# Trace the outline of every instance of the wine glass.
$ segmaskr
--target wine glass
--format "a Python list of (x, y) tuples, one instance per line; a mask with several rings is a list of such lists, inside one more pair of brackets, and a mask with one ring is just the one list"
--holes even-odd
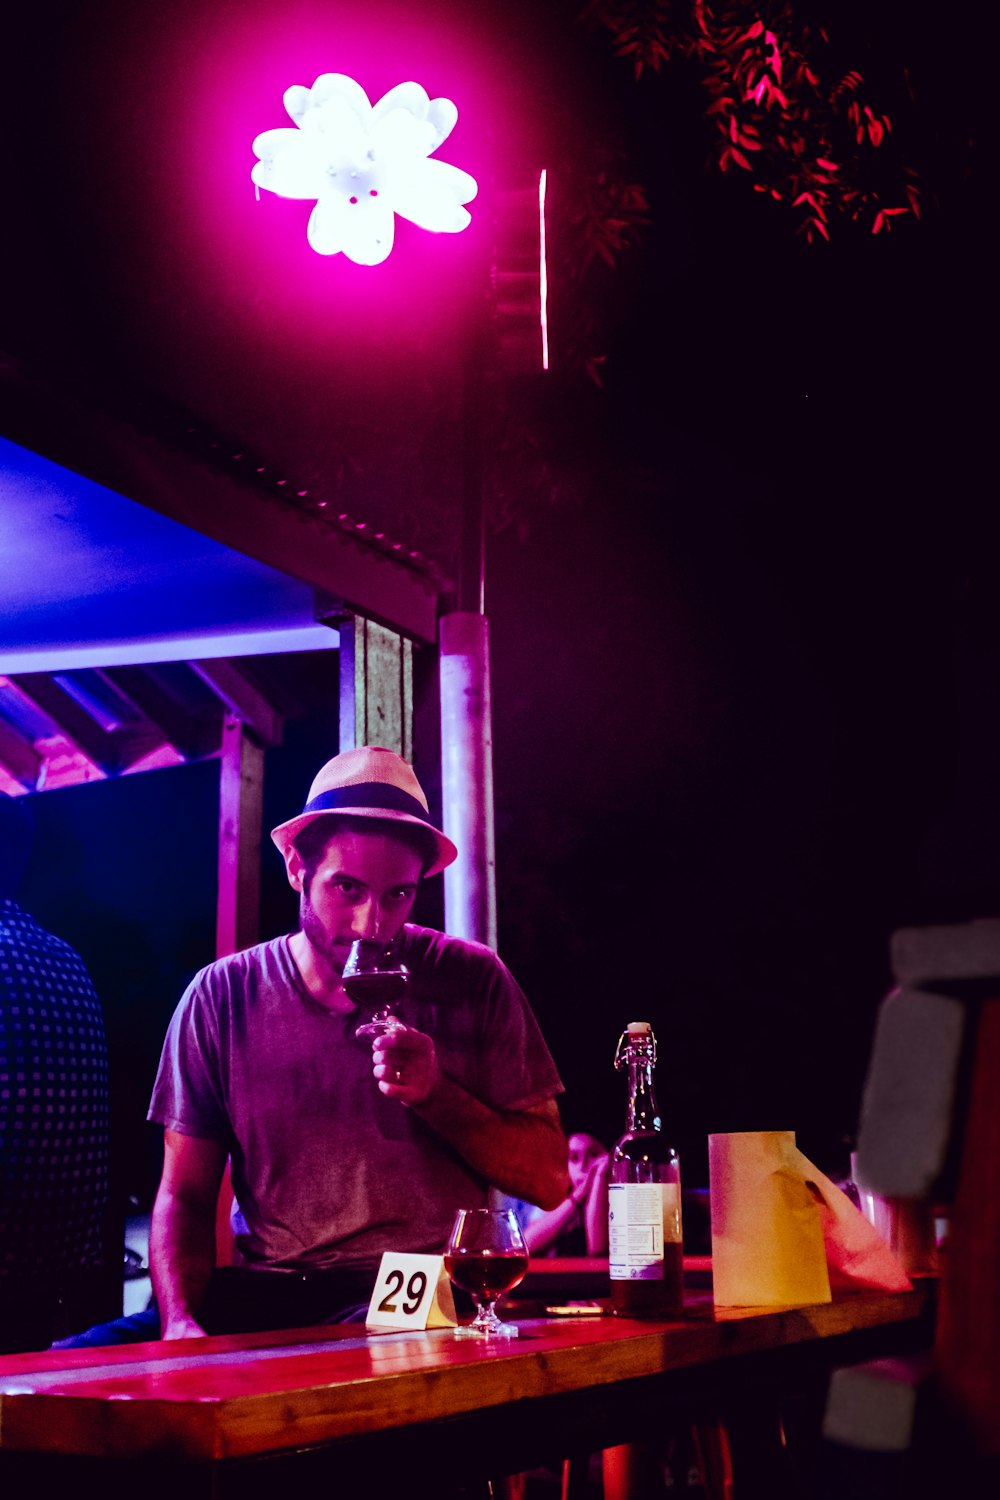
[(399, 957), (394, 944), (380, 940), (356, 939), (352, 944), (342, 975), (343, 987), (349, 998), (357, 1005), (372, 1012), (370, 1019), (355, 1029), (355, 1036), (380, 1036), (402, 1025), (392, 1011), (392, 1006), (405, 995), (410, 973)]
[(513, 1209), (474, 1208), (458, 1210), (445, 1254), (446, 1270), (453, 1284), (471, 1295), (478, 1309), (472, 1324), (456, 1327), (456, 1337), (518, 1337), (517, 1325), (501, 1322), (493, 1305), (504, 1294), (519, 1284), (527, 1271), (529, 1256)]

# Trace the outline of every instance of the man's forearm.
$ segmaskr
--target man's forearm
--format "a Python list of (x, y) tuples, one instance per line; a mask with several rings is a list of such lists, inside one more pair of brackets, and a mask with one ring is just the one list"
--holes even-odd
[(554, 1102), (551, 1115), (529, 1112), (508, 1112), (492, 1110), (446, 1075), (440, 1074), (425, 1102), (411, 1106), (430, 1127), (457, 1149), (468, 1164), (502, 1192), (551, 1210), (557, 1207), (567, 1194), (566, 1144)]
[(161, 1337), (175, 1337), (197, 1323), (215, 1261), (214, 1220), (187, 1202), (161, 1190), (157, 1197), (151, 1222), (149, 1254), (152, 1283), (160, 1314)]

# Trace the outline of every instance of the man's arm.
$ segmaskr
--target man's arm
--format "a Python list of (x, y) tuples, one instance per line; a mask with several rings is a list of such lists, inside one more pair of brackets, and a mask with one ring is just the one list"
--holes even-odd
[(160, 1314), (162, 1339), (173, 1339), (204, 1335), (195, 1315), (202, 1302), (215, 1261), (215, 1229), (216, 1207), (228, 1150), (221, 1142), (189, 1136), (167, 1130), (164, 1139), (164, 1167), (151, 1219), (149, 1255), (152, 1282)]
[(556, 1209), (568, 1192), (567, 1147), (556, 1103), (553, 1098), (521, 1111), (496, 1111), (477, 1099), (440, 1069), (431, 1037), (412, 1028), (398, 1028), (377, 1039), (373, 1046), (374, 1074), (383, 1093), (409, 1107), (461, 1154), (469, 1165), (501, 1192), (548, 1209)]

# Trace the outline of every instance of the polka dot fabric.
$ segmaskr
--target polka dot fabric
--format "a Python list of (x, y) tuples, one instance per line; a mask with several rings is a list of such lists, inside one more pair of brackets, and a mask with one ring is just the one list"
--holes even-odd
[(109, 1121), (107, 1044), (101, 1006), (81, 957), (63, 941), (46, 932), (12, 900), (0, 900), (0, 1273), (56, 1273), (99, 1264), (101, 1218), (108, 1196)]

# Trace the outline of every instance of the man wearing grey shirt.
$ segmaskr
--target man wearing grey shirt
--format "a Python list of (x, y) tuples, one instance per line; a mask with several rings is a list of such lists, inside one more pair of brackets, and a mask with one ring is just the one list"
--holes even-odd
[[(151, 1220), (150, 1263), (163, 1338), (330, 1321), (367, 1302), (383, 1250), (442, 1252), (456, 1208), (484, 1204), (490, 1187), (551, 1209), (566, 1190), (566, 1148), (556, 1100), (563, 1084), (517, 983), (491, 950), (407, 923), (421, 877), (437, 873), (456, 857), (455, 847), (429, 820), (426, 799), (410, 766), (388, 749), (365, 747), (333, 757), (315, 777), (304, 811), (271, 832), (300, 901), (300, 930), (212, 964), (194, 978), (171, 1021), (148, 1115), (165, 1128), (164, 1169)], [(396, 940), (410, 975), (401, 1026), (371, 1039), (355, 1035), (362, 1016), (343, 988), (342, 969), (356, 937)], [(232, 1166), (236, 1267), (213, 1273), (216, 1206), (227, 1158)]]

